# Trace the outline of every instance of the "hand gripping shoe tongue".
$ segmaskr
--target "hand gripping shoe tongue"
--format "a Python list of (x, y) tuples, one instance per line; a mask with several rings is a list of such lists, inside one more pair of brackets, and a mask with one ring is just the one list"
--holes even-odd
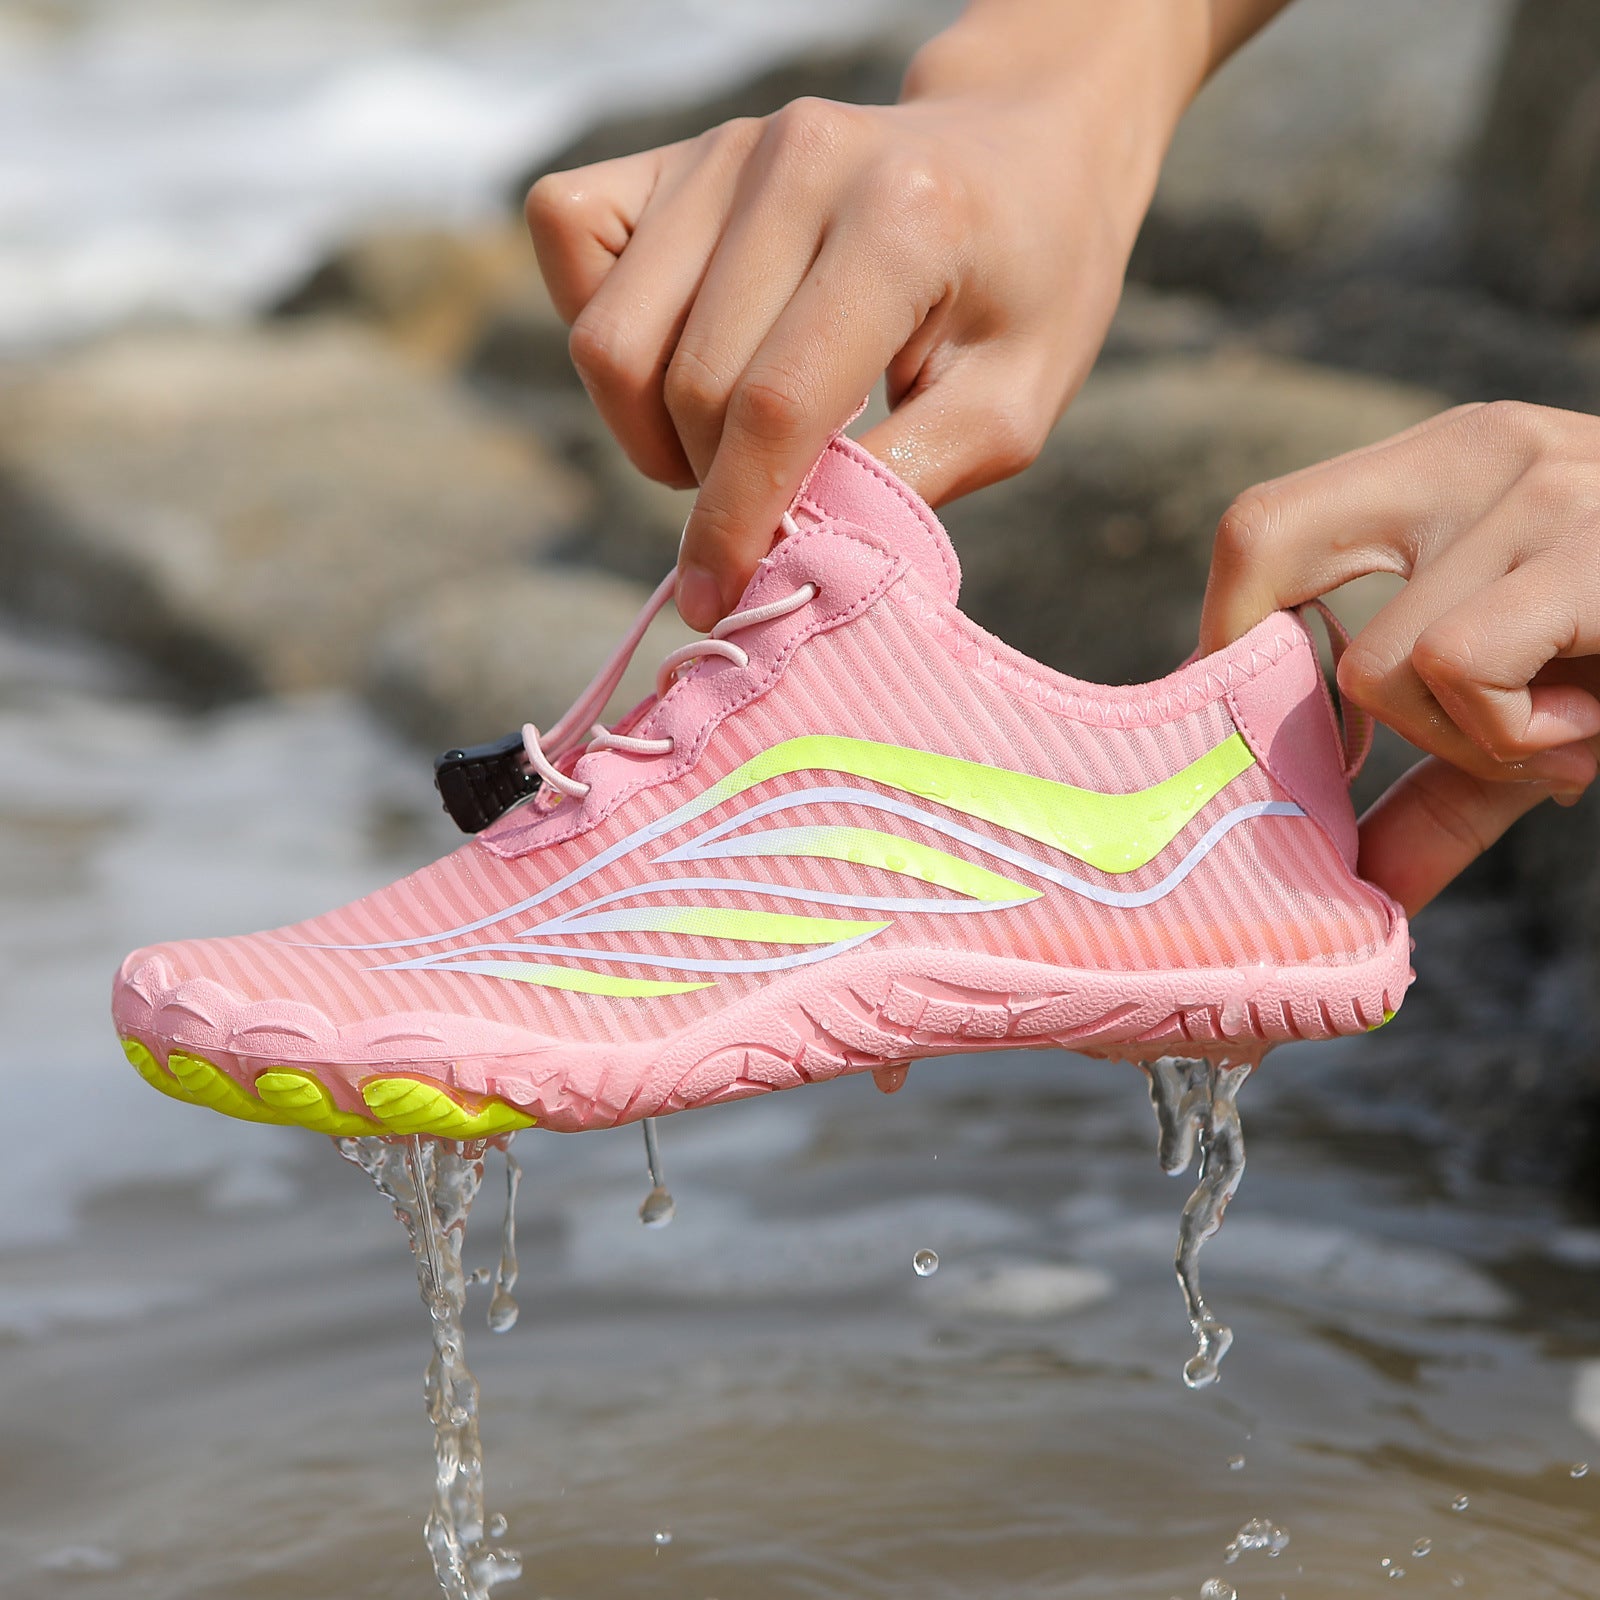
[(158, 945), (129, 957), (115, 983), (114, 1018), (131, 1061), (156, 1089), (233, 1115), (339, 1133), (426, 1133), (471, 1139), (536, 1122), (561, 1131), (604, 1126), (935, 1055), (1055, 1044), (1100, 1057), (1254, 1060), (1276, 1042), (1361, 1032), (1391, 1015), (1411, 978), (1401, 911), (1355, 875), (1355, 827), (1345, 785), (1358, 756), (1342, 741), (1306, 626), (1295, 615), (1275, 614), (1234, 645), (1150, 685), (1108, 688), (1066, 678), (1014, 651), (957, 610), (958, 564), (932, 511), (857, 445), (838, 439), (815, 468), (733, 616), (662, 663), (657, 695), (609, 729), (595, 721), (651, 614), (671, 597), (666, 581), (586, 694), (550, 733), (524, 729), (525, 758), (539, 791), (448, 857), (348, 906), (266, 934)]

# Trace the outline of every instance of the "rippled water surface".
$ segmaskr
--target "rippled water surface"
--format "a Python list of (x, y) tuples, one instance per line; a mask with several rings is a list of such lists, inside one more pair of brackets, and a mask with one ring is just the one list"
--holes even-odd
[[(1600, 1422), (1600, 1239), (1542, 1197), (1473, 1185), (1444, 1147), (1343, 1103), (1340, 1072), (1374, 1041), (1279, 1051), (1241, 1094), (1251, 1167), (1206, 1262), (1208, 1294), (1237, 1337), (1218, 1385), (1193, 1394), (1179, 1376), (1193, 1345), (1170, 1265), (1185, 1185), (1159, 1173), (1149, 1102), (1137, 1073), (1056, 1054), (978, 1058), (920, 1066), (893, 1098), (858, 1079), (662, 1122), (662, 1165), (678, 1206), (670, 1228), (639, 1225), (648, 1182), (639, 1132), (520, 1136), (520, 1322), (502, 1337), (486, 1331), (487, 1285), (470, 1306), (491, 1508), (506, 1514), (528, 1576), (495, 1592), (550, 1600), (1194, 1599), (1212, 1579), (1246, 1600), (1374, 1595), (1593, 1596), (1600, 1587), (1600, 1474), (1577, 1476)], [(141, 939), (281, 921), (381, 881), (442, 845), (419, 761), (391, 748), (350, 708), (326, 700), (185, 722), (135, 697), (100, 701), (116, 670), (9, 644), (0, 658), (0, 1087), (9, 1137), (0, 1175), (0, 1590), (8, 1599), (424, 1600), (435, 1591), (422, 1536), (433, 1471), (420, 1385), (430, 1340), (402, 1230), (369, 1184), (316, 1135), (228, 1123), (154, 1097), (121, 1062), (102, 1011), (116, 956)], [(1388, 1050), (1450, 1049), (1417, 1007), (1388, 1031)], [(468, 1265), (493, 1265), (500, 1247), (496, 1194), (469, 1233)]]

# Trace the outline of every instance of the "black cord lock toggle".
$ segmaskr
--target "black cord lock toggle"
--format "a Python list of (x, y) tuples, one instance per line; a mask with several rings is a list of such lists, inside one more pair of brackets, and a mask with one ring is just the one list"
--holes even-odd
[(482, 831), (516, 804), (537, 792), (542, 780), (528, 765), (522, 734), (518, 732), (484, 744), (448, 750), (434, 760), (435, 782), (447, 813), (464, 832), (475, 834)]

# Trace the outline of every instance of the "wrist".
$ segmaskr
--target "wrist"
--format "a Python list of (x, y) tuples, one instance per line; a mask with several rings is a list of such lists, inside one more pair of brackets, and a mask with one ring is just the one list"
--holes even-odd
[(972, 0), (959, 19), (919, 50), (908, 68), (901, 102), (988, 99), (999, 105), (1036, 114), (1048, 132), (1097, 127), (1154, 175), (1180, 117), (1214, 64), (1213, 0), (1083, 0)]

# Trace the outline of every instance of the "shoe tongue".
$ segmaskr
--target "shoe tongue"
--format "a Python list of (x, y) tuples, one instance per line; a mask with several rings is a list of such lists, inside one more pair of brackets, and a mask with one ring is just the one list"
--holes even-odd
[(960, 591), (960, 567), (948, 536), (926, 503), (858, 444), (841, 433), (832, 440), (795, 498), (828, 518), (851, 523), (882, 539), (896, 555), (908, 560), (933, 591), (955, 605)]

